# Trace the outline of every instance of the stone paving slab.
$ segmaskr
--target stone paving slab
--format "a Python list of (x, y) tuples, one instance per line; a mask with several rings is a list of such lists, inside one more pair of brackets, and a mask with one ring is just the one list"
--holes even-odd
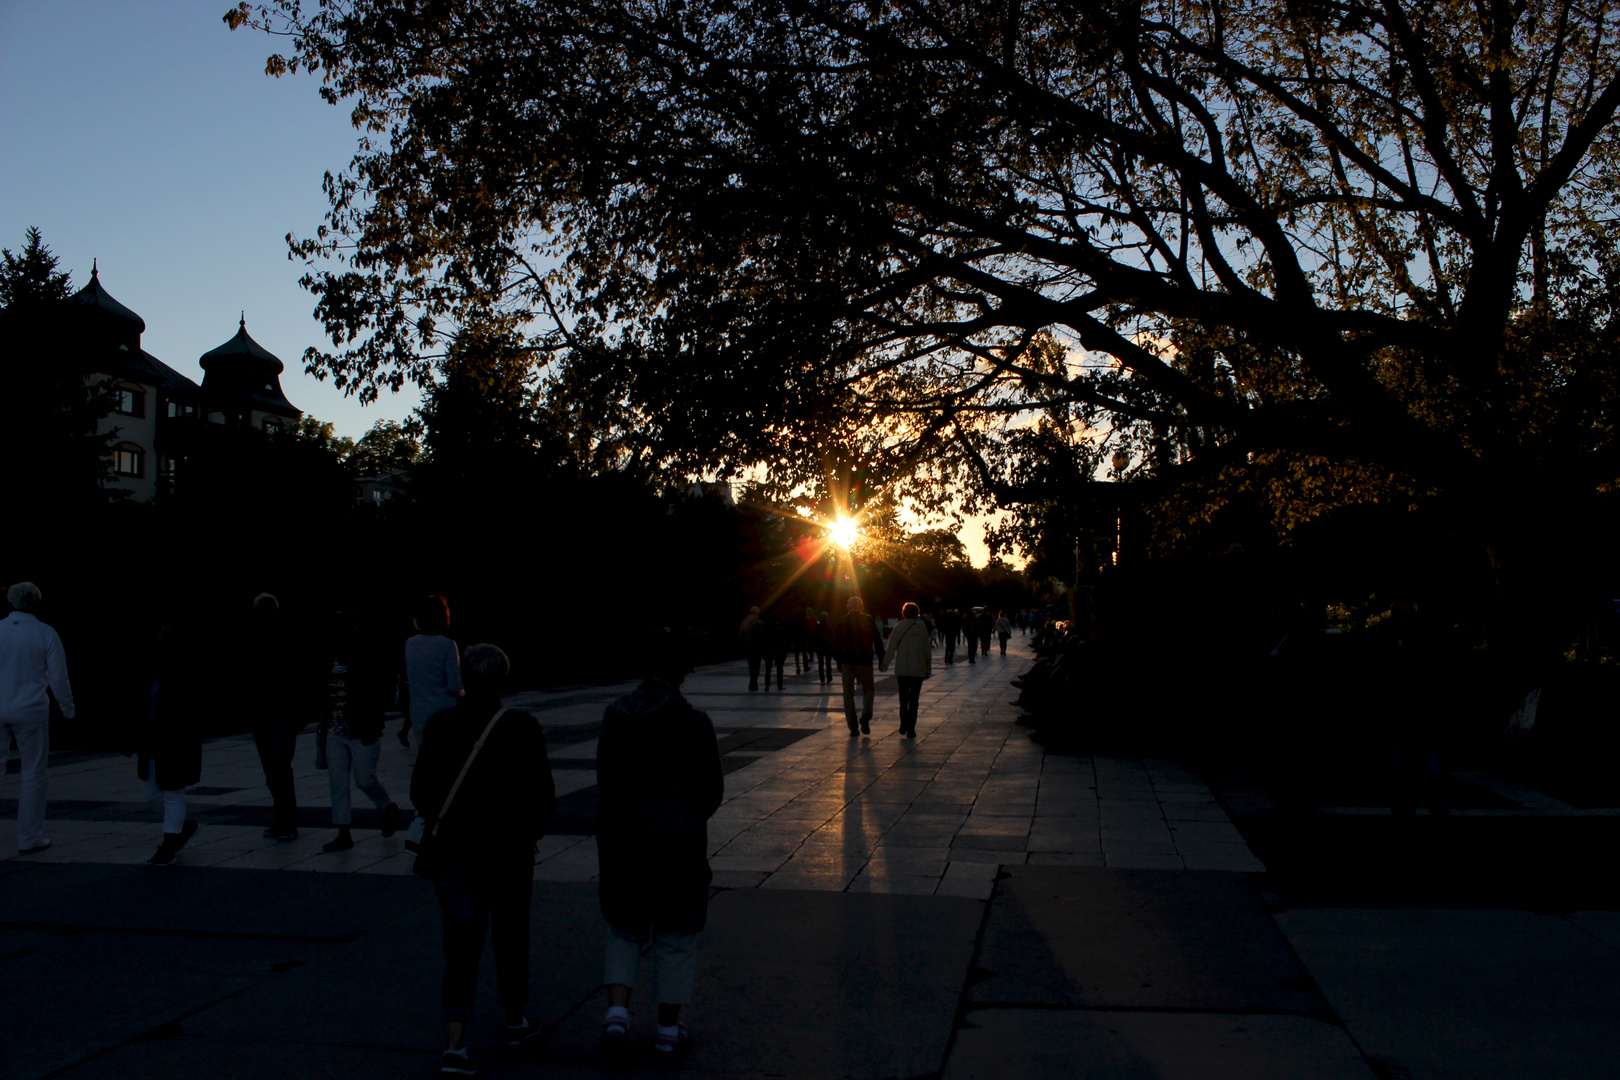
[(959, 1032), (943, 1080), (1376, 1080), (1343, 1027), (1309, 1017), (1268, 1015), (1241, 1016), (1166, 1012), (1149, 1013), (1000, 1009), (968, 1011), (964, 1029)]
[(996, 890), (977, 962), (982, 976), (968, 992), (972, 1003), (1146, 1009), (1256, 1011), (1326, 1016), (1330, 1011), (1267, 912), (1258, 893), (1242, 875), (1221, 871), (1126, 870), (1052, 866), (1010, 867)]
[(1613, 1080), (1620, 1072), (1616, 1035), (1620, 1030), (1620, 949), (1596, 938), (1575, 920), (1520, 910), (1315, 908), (1290, 910), (1277, 916), (1278, 924), (1368, 1058), (1388, 1076), (1411, 1080), (1490, 1080), (1555, 1076), (1561, 1080)]

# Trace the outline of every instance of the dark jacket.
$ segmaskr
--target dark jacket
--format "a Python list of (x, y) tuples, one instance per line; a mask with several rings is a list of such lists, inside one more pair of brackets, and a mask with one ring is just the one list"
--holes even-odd
[(599, 805), (597, 828), (601, 911), (612, 926), (638, 933), (651, 929), (693, 934), (705, 926), (710, 871), (707, 859), (707, 822), (724, 798), (724, 781), (713, 723), (667, 683), (650, 679), (606, 708), (597, 754)]
[(178, 790), (199, 783), (201, 773), (201, 728), (204, 703), (208, 700), (201, 667), (195, 656), (176, 650), (159, 655), (143, 688), (134, 729), (134, 741), (138, 776), (144, 780), (155, 760), (157, 786), (164, 791)]
[(833, 629), (833, 648), (838, 662), (858, 666), (872, 665), (882, 657), (884, 649), (883, 641), (872, 618), (864, 612), (848, 612), (834, 621)]
[[(539, 722), (530, 714), (512, 709), (501, 718), (478, 754), (446, 814), (440, 836), (448, 863), (472, 867), (529, 852), (543, 835), (555, 809), (555, 789), (544, 737)], [(417, 812), (432, 822), (473, 747), (499, 706), (495, 701), (465, 699), (454, 708), (436, 713), (427, 725), (412, 778), (410, 795)]]
[[(346, 696), (345, 711), (349, 736), (369, 745), (383, 733), (386, 712), (394, 704), (397, 687), (398, 663), (394, 656), (375, 649), (340, 646), (332, 650), (333, 657), (325, 662), (326, 692), (321, 721), (323, 727), (329, 724), (340, 681)], [(340, 663), (348, 670), (340, 676), (336, 669)]]
[(238, 692), (252, 731), (270, 731), (278, 727), (300, 728), (319, 717), (323, 684), (317, 680), (315, 666), (307, 650), (297, 647), (289, 629), (279, 614), (258, 618), (249, 626), (241, 642), (242, 652), (236, 674)]

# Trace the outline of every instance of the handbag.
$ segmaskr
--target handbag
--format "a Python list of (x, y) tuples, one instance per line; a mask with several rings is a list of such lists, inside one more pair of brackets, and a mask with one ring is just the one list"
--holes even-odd
[(447, 866), (440, 837), (440, 832), (444, 818), (479, 752), (499, 720), (509, 711), (509, 707), (502, 707), (496, 711), (475, 743), (437, 813), (424, 830), (417, 857), (413, 865), (413, 871), (418, 876), (436, 881), (441, 878)]

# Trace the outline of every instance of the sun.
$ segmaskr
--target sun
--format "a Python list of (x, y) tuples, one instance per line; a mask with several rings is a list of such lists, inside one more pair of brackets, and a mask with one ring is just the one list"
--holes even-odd
[(858, 537), (858, 529), (854, 520), (846, 518), (839, 518), (829, 526), (829, 539), (838, 546), (847, 550), (855, 543)]

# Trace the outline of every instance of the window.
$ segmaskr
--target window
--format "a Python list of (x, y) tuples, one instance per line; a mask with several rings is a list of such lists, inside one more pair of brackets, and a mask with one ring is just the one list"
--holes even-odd
[(139, 447), (132, 444), (122, 444), (114, 449), (114, 470), (117, 475), (129, 477), (140, 477), (144, 475), (144, 452)]
[(114, 410), (118, 413), (135, 417), (144, 417), (144, 405), (145, 393), (140, 387), (123, 386), (114, 386)]
[(262, 426), (264, 431), (272, 435), (281, 433), (283, 429), (283, 422), (278, 418), (271, 416), (263, 418)]
[(196, 406), (171, 399), (166, 402), (166, 415), (171, 418), (186, 417), (194, 417), (196, 413)]
[(160, 482), (164, 484), (167, 490), (173, 491), (177, 473), (177, 459), (171, 456), (160, 456), (158, 474)]

